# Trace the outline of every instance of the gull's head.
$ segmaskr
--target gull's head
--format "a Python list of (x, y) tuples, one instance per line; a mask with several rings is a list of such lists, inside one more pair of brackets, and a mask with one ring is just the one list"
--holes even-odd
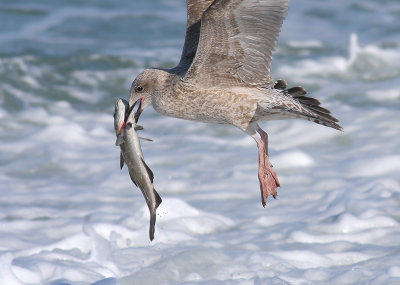
[(139, 115), (143, 110), (147, 106), (152, 104), (154, 99), (160, 91), (161, 93), (164, 86), (165, 76), (165, 71), (158, 69), (147, 69), (136, 77), (131, 86), (130, 95), (129, 106), (133, 106), (140, 100), (140, 106), (138, 111)]

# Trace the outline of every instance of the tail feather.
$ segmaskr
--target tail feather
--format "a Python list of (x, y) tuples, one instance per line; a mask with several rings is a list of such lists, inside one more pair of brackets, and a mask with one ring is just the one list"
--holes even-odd
[(312, 112), (317, 114), (318, 115), (320, 116), (318, 117), (327, 121), (336, 122), (334, 123), (338, 122), (338, 119), (329, 114), (321, 112), (317, 110), (310, 109)]
[(274, 87), (274, 89), (283, 90), (285, 90), (287, 87), (287, 85), (285, 81), (281, 79), (280, 79), (276, 81)]
[(338, 124), (339, 120), (333, 116), (329, 110), (320, 106), (320, 101), (314, 98), (303, 96), (307, 94), (307, 91), (302, 87), (298, 86), (283, 90), (284, 94), (291, 97), (299, 103), (303, 109), (303, 111), (295, 110), (291, 111), (303, 116), (302, 117), (313, 122), (327, 126), (338, 130), (343, 131), (343, 128)]
[[(300, 96), (295, 98), (303, 104), (313, 106), (318, 106), (320, 105), (320, 101), (314, 98), (304, 96)], [(327, 111), (329, 112), (328, 109)]]
[(300, 103), (308, 109), (314, 112), (318, 113), (322, 115), (329, 115), (332, 113), (327, 109), (317, 105), (311, 105), (306, 102), (299, 100)]
[(297, 87), (293, 87), (289, 89), (286, 90), (287, 93), (293, 97), (299, 97), (304, 95), (307, 94), (306, 90), (302, 87), (298, 86)]

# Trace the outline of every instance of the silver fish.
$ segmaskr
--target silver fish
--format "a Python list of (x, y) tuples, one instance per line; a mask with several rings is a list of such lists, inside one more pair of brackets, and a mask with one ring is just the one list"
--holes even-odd
[(140, 188), (145, 199), (150, 212), (150, 223), (149, 234), (151, 242), (154, 238), (154, 236), (156, 217), (156, 210), (163, 200), (161, 198), (154, 188), (153, 183), (154, 176), (152, 172), (145, 162), (143, 156), (138, 136), (136, 130), (144, 129), (136, 124), (138, 119), (138, 113), (133, 112), (133, 107), (130, 109), (127, 101), (123, 99), (118, 99), (115, 104), (114, 125), (117, 139), (115, 144), (121, 148), (120, 164), (121, 170), (125, 162), (127, 165), (131, 179), (136, 186)]

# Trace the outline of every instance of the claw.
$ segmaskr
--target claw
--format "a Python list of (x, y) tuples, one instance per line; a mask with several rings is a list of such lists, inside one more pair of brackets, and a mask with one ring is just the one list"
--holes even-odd
[(271, 195), (276, 199), (277, 195), (277, 189), (280, 185), (279, 181), (275, 172), (272, 168), (272, 167), (268, 162), (269, 167), (261, 166), (260, 165), (259, 174), (259, 178), (262, 202), (263, 207), (267, 206), (266, 205), (266, 201), (268, 196)]

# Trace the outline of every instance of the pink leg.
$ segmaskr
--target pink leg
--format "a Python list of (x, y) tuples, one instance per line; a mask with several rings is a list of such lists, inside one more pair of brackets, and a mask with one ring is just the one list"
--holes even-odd
[(272, 165), (269, 160), (268, 153), (268, 135), (262, 129), (257, 126), (257, 131), (260, 135), (261, 138), (255, 135), (252, 135), (256, 141), (259, 152), (259, 165), (258, 176), (260, 184), (261, 196), (262, 204), (264, 208), (266, 205), (267, 196), (271, 195), (276, 199), (277, 193), (276, 189), (280, 186), (279, 181), (275, 172), (272, 168)]

